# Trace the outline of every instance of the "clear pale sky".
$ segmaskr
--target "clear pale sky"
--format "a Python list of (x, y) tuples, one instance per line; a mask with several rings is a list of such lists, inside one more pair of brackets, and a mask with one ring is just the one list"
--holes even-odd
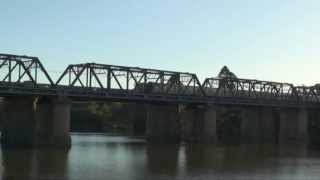
[(57, 71), (62, 71), (69, 64), (89, 61), (110, 64), (145, 67), (197, 73), (201, 81), (206, 77), (216, 76), (223, 65), (227, 65), (238, 77), (287, 82), (310, 85), (320, 81), (320, 0), (189, 0), (89, 0), (1, 0), (0, 7), (0, 52), (30, 55), (40, 57), (47, 69), (55, 76)]

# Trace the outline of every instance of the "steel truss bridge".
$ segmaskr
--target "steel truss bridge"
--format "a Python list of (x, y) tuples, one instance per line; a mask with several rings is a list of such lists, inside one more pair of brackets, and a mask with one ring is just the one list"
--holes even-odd
[(56, 81), (53, 80), (41, 62), (37, 57), (24, 56), (8, 54), (0, 54), (0, 96), (64, 96), (76, 100), (100, 100), (163, 103), (209, 104), (240, 105), (260, 106), (309, 107), (320, 107), (320, 86), (295, 86), (289, 83), (284, 83), (224, 77), (225, 78), (207, 78), (202, 84), (199, 80), (196, 74), (161, 70), (100, 64), (93, 63), (77, 64), (70, 65), (64, 70)]

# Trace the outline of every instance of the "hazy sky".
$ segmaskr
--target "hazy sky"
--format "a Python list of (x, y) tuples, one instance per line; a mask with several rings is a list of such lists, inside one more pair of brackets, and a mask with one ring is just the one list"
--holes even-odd
[(39, 56), (46, 67), (53, 74), (58, 71), (63, 71), (67, 64), (94, 61), (100, 63), (154, 68), (197, 73), (201, 80), (207, 77), (216, 76), (222, 66), (227, 65), (238, 77), (290, 82), (309, 85), (320, 81), (320, 0), (314, 0), (187, 0), (53, 0), (1, 0), (0, 7), (0, 52)]

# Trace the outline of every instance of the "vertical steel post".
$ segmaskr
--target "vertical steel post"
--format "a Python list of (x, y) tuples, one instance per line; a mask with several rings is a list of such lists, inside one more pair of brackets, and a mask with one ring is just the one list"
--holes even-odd
[[(89, 70), (89, 87), (92, 88), (92, 69), (90, 68), (92, 68), (90, 65), (89, 69), (86, 70)], [(88, 68), (87, 66), (86, 68)]]
[(107, 89), (110, 90), (111, 88), (111, 69), (109, 66), (107, 69)]
[(127, 68), (126, 73), (126, 88), (128, 94), (129, 88), (129, 71)]
[[(37, 81), (38, 77), (38, 65), (39, 64), (35, 63), (35, 86), (37, 84), (38, 80)], [(32, 68), (31, 66), (30, 68)]]

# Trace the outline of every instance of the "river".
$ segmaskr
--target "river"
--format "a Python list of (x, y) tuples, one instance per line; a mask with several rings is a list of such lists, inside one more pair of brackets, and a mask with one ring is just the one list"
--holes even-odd
[(14, 179), (29, 180), (33, 179), (50, 180), (54, 179), (65, 180), (141, 180), (145, 179), (156, 180), (200, 180), (204, 179), (235, 180), (265, 179), (266, 180), (297, 180), (320, 179), (320, 151), (310, 150), (298, 146), (252, 145), (225, 146), (197, 144), (173, 145), (154, 145), (148, 144), (142, 139), (130, 137), (118, 136), (111, 136), (99, 134), (72, 134), (72, 147), (69, 151), (46, 149), (41, 149), (29, 150), (25, 149), (13, 150), (1, 150), (0, 157), (1, 164), (0, 171), (2, 179)]

